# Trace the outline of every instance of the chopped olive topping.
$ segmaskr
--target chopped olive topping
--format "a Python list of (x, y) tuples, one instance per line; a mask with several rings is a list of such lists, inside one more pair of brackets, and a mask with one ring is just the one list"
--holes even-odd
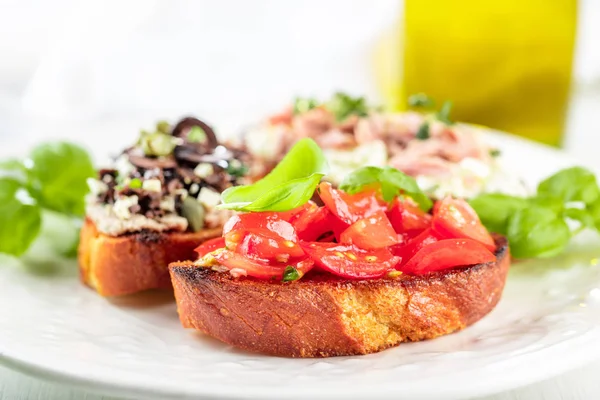
[(187, 138), (188, 141), (192, 143), (205, 143), (207, 140), (207, 135), (205, 131), (199, 126), (192, 126), (189, 131)]

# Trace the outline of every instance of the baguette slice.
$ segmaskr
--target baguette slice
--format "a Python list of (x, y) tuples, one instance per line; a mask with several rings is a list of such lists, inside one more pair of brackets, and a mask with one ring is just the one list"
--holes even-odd
[(114, 237), (99, 233), (94, 223), (87, 218), (81, 230), (78, 254), (80, 277), (83, 282), (94, 289), (102, 296), (118, 296), (130, 294), (150, 289), (168, 289), (172, 287), (168, 270), (168, 264), (175, 261), (191, 259), (196, 257), (194, 250), (201, 242), (220, 235), (221, 228), (205, 230), (196, 233), (162, 232), (147, 231)]
[(310, 274), (298, 281), (285, 283), (262, 281), (250, 278), (234, 278), (229, 274), (195, 266), (190, 262), (171, 263), (170, 269), (180, 319), (184, 327), (197, 329), (224, 342), (250, 351), (285, 357), (321, 357), (368, 354), (394, 346), (402, 342), (430, 339), (454, 332), (474, 323), (491, 311), (500, 300), (510, 263), (509, 249), (505, 238), (497, 237), (496, 262), (446, 270), (420, 276), (402, 275), (397, 279), (347, 280), (328, 274)]

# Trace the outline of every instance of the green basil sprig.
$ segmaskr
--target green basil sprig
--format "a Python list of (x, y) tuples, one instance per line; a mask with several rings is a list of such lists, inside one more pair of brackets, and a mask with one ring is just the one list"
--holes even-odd
[(313, 195), (316, 187), (328, 169), (327, 161), (321, 149), (312, 139), (305, 138), (298, 141), (281, 161), (268, 175), (251, 185), (232, 187), (224, 191), (221, 196), (223, 203), (217, 208), (241, 211), (287, 211), (298, 207), (306, 203)]
[[(483, 194), (471, 200), (471, 204), (488, 230), (506, 235), (510, 243), (513, 256), (520, 258), (549, 257), (557, 255), (565, 249), (573, 236), (583, 229), (590, 228), (600, 231), (600, 190), (593, 172), (581, 167), (572, 167), (560, 171), (539, 183), (535, 197), (518, 197), (502, 194)], [(578, 226), (573, 229), (569, 228), (568, 220), (579, 222)]]
[(419, 204), (420, 208), (427, 212), (431, 208), (432, 203), (428, 196), (423, 193), (413, 178), (392, 167), (388, 166), (382, 168), (373, 166), (366, 166), (358, 169), (347, 175), (340, 185), (340, 189), (348, 193), (352, 194), (360, 192), (365, 187), (377, 183), (381, 185), (382, 194), (385, 201), (391, 201), (400, 194), (404, 194), (409, 196)]
[(68, 216), (82, 216), (84, 212), (84, 198), (88, 191), (86, 179), (96, 175), (90, 158), (86, 151), (74, 144), (63, 142), (53, 142), (37, 145), (31, 152), (28, 158), (21, 160), (12, 159), (0, 163), (0, 252), (18, 256), (22, 255), (37, 237), (40, 231), (43, 210), (49, 210)]

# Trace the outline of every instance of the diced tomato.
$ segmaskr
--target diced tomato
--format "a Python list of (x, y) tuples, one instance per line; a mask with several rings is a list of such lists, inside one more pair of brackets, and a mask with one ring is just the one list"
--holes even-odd
[(314, 242), (310, 243), (302, 242), (301, 246), (308, 256), (322, 269), (341, 277), (353, 279), (365, 279), (380, 278), (395, 267), (400, 258), (391, 254), (389, 250), (385, 249), (369, 250), (363, 250), (351, 245), (341, 245), (334, 243), (318, 243)]
[(270, 262), (277, 262), (286, 263), (304, 256), (303, 251), (297, 242), (283, 239), (278, 235), (266, 229), (251, 229), (249, 230), (238, 230), (229, 232), (225, 237), (227, 248), (250, 258)]
[(205, 255), (215, 250), (225, 247), (225, 240), (222, 236), (217, 238), (214, 238), (204, 242), (199, 245), (195, 250), (198, 254), (198, 257), (201, 258)]
[(433, 229), (442, 237), (451, 238), (464, 238), (476, 240), (486, 246), (490, 251), (494, 251), (496, 247), (492, 237), (481, 222), (477, 214), (467, 202), (461, 199), (454, 199), (450, 197), (446, 197), (437, 204), (435, 208), (432, 224)]
[(229, 270), (232, 275), (237, 276), (243, 276), (245, 275), (261, 279), (282, 279), (285, 270), (287, 266), (292, 266), (298, 270), (302, 275), (312, 269), (314, 262), (310, 259), (304, 259), (292, 264), (287, 263), (275, 265), (248, 258), (238, 253), (228, 250), (214, 252), (214, 257), (218, 262)]
[(384, 211), (378, 210), (369, 217), (361, 219), (354, 223), (341, 234), (340, 239), (341, 243), (346, 244), (352, 244), (362, 249), (376, 249), (388, 247), (398, 243), (399, 241), (398, 237)]
[(337, 189), (334, 189), (330, 183), (326, 182), (322, 182), (318, 188), (320, 198), (328, 209), (342, 221), (349, 225), (361, 219), (369, 216), (380, 210), (386, 210), (386, 205), (381, 202), (377, 195), (377, 191), (373, 190), (368, 190), (351, 195)]
[(230, 232), (235, 231), (257, 229), (266, 229), (278, 235), (286, 240), (297, 242), (297, 236), (294, 228), (290, 223), (283, 219), (281, 219), (278, 213), (270, 212), (257, 212), (253, 213), (237, 214), (230, 218), (225, 224), (223, 228), (223, 236), (226, 236)]
[(275, 114), (268, 118), (268, 120), (269, 124), (274, 125), (282, 124), (289, 125), (291, 124), (293, 116), (293, 110), (291, 107), (277, 114)]
[(418, 205), (408, 198), (396, 198), (392, 204), (391, 208), (387, 214), (392, 225), (396, 232), (401, 234), (405, 234), (409, 237), (414, 237), (427, 228), (431, 226), (431, 215), (421, 210)]
[(433, 243), (438, 241), (439, 239), (436, 235), (431, 228), (428, 228), (415, 237), (411, 239), (405, 244), (399, 244), (391, 247), (390, 249), (393, 254), (402, 258), (398, 265), (397, 268), (407, 263), (418, 251), (427, 246)]
[(471, 239), (460, 238), (462, 239), (446, 239), (435, 242), (424, 247), (415, 254), (405, 265), (399, 269), (403, 272), (416, 275), (461, 266), (467, 266), (482, 263), (492, 262), (496, 260), (496, 256), (478, 241)]
[(333, 217), (330, 211), (325, 207), (319, 207), (315, 205), (315, 208), (306, 209), (295, 218), (292, 223), (296, 230), (299, 239), (305, 241), (315, 241), (326, 233), (332, 231), (331, 223), (330, 222)]

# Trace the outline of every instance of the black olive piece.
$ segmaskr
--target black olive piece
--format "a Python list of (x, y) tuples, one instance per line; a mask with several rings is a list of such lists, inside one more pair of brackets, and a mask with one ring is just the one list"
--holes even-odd
[(147, 170), (157, 168), (161, 169), (168, 168), (173, 168), (178, 167), (175, 158), (171, 157), (147, 157), (139, 155), (128, 153), (128, 156), (130, 163), (139, 168), (142, 168)]
[(194, 126), (199, 126), (206, 134), (207, 142), (203, 144), (203, 146), (207, 145), (211, 149), (216, 147), (219, 144), (213, 129), (209, 125), (198, 119), (193, 117), (185, 117), (176, 124), (171, 133), (173, 136), (182, 138), (187, 141), (187, 136), (190, 130)]

